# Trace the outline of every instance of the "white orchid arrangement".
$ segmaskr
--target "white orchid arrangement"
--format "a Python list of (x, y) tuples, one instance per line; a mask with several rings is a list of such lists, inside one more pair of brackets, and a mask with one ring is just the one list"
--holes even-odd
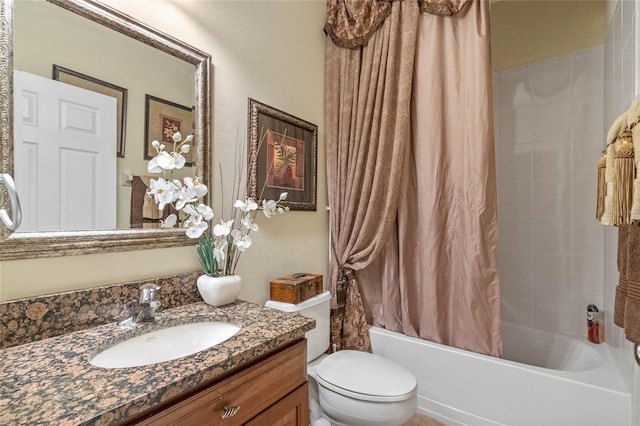
[(236, 200), (234, 204), (234, 218), (228, 221), (221, 220), (218, 224), (214, 225), (211, 233), (206, 233), (201, 236), (196, 247), (200, 262), (206, 275), (215, 276), (233, 275), (241, 254), (251, 246), (252, 242), (249, 232), (260, 230), (254, 219), (258, 211), (262, 211), (265, 217), (269, 218), (276, 214), (282, 214), (289, 209), (281, 204), (288, 197), (286, 192), (280, 194), (279, 200), (263, 200), (261, 206), (251, 198), (244, 200)]
[[(189, 135), (183, 140), (180, 132), (175, 132), (172, 137), (173, 147), (171, 151), (165, 151), (166, 146), (157, 141), (151, 142), (158, 155), (148, 162), (148, 173), (162, 173), (166, 176), (150, 180), (150, 188), (146, 195), (153, 197), (160, 210), (164, 210), (167, 205), (171, 205), (178, 212), (187, 236), (198, 240), (196, 247), (199, 260), (205, 274), (215, 277), (229, 275), (233, 275), (241, 253), (247, 250), (252, 243), (249, 233), (260, 229), (254, 220), (259, 210), (268, 218), (289, 210), (283, 203), (287, 196), (286, 192), (282, 192), (278, 200), (263, 200), (261, 205), (251, 198), (236, 200), (233, 206), (233, 218), (228, 221), (221, 220), (219, 224), (214, 225), (210, 232), (206, 232), (209, 227), (208, 222), (214, 218), (213, 209), (198, 201), (208, 193), (208, 188), (201, 182), (199, 177), (185, 177), (181, 180), (172, 178), (174, 170), (184, 168), (186, 161), (184, 155), (190, 151), (190, 145), (194, 135)], [(170, 214), (165, 220), (161, 220), (161, 228), (174, 228), (178, 222), (178, 215)]]

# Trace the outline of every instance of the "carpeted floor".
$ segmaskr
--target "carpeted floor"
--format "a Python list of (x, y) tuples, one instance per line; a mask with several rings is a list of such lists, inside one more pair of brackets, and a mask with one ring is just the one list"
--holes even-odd
[(445, 426), (444, 424), (438, 421), (423, 415), (417, 413), (403, 426)]

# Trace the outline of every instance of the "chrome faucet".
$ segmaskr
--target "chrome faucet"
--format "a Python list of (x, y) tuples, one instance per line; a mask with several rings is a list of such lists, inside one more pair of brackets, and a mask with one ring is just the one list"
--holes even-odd
[(140, 286), (140, 293), (139, 304), (141, 309), (136, 318), (135, 322), (148, 322), (153, 321), (156, 319), (158, 311), (161, 305), (160, 301), (155, 300), (156, 293), (159, 292), (160, 288), (157, 284), (147, 283)]

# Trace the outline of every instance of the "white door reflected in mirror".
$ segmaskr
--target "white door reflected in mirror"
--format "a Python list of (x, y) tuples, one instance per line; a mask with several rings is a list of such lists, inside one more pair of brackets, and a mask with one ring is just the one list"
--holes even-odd
[(21, 230), (26, 232), (45, 231), (63, 231), (116, 229), (116, 159), (113, 154), (116, 149), (116, 99), (111, 97), (25, 72), (14, 71), (14, 124), (15, 180), (17, 189), (22, 199), (24, 218)]

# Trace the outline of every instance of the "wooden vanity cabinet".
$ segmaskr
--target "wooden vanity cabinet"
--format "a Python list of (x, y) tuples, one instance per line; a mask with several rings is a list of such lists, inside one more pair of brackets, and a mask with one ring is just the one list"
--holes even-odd
[(131, 424), (149, 426), (183, 425), (196, 426), (207, 425), (296, 426), (307, 426), (309, 422), (308, 386), (306, 376), (306, 340), (302, 340), (235, 374), (196, 393), (159, 410)]

